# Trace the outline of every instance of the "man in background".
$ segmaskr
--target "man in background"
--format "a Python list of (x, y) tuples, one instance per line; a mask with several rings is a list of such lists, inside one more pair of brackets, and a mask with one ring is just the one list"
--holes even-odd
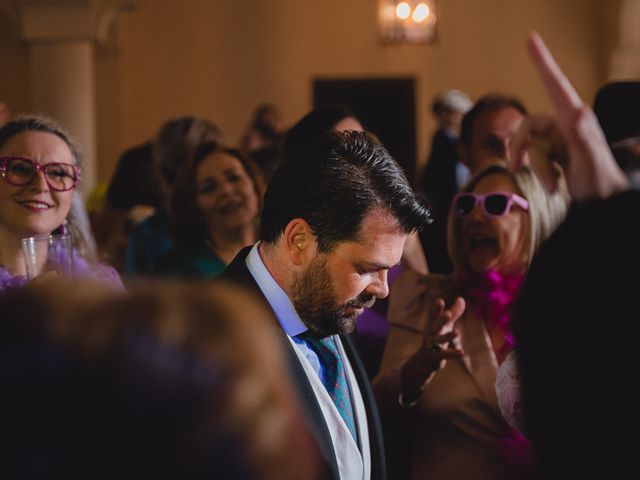
[(447, 219), (449, 208), (453, 198), (460, 188), (469, 179), (469, 169), (460, 161), (457, 146), (463, 116), (474, 106), (470, 99), (465, 93), (458, 90), (448, 90), (436, 96), (432, 105), (432, 111), (438, 122), (438, 128), (433, 136), (430, 154), (424, 172), (422, 180), (422, 190), (432, 206), (434, 218), (434, 223), (426, 228), (422, 237), (422, 241), (430, 271), (434, 273), (449, 274), (452, 270), (453, 266), (447, 252)]
[(508, 163), (510, 159), (509, 147), (511, 140), (528, 114), (523, 104), (517, 98), (496, 94), (489, 94), (480, 98), (473, 107), (464, 117), (462, 121), (459, 143), (459, 152), (461, 160), (470, 170), (472, 175), (487, 165), (496, 161), (496, 158), (502, 159)]

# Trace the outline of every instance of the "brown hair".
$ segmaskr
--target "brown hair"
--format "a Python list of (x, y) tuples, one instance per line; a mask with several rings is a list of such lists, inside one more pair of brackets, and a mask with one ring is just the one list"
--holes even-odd
[(197, 206), (196, 172), (201, 162), (209, 155), (220, 152), (230, 155), (239, 160), (246, 172), (252, 180), (258, 200), (259, 212), (261, 208), (265, 187), (262, 175), (253, 161), (238, 150), (225, 148), (213, 142), (208, 142), (201, 145), (196, 151), (192, 159), (179, 169), (172, 197), (171, 204), (172, 230), (177, 243), (185, 243), (199, 241), (208, 237), (209, 233), (203, 218)]
[(221, 137), (221, 131), (216, 125), (204, 118), (192, 116), (186, 116), (169, 120), (162, 125), (152, 141), (152, 153), (154, 161), (158, 168), (163, 179), (167, 185), (171, 185), (175, 182), (177, 173), (183, 163), (189, 161), (198, 147), (206, 142), (219, 142)]

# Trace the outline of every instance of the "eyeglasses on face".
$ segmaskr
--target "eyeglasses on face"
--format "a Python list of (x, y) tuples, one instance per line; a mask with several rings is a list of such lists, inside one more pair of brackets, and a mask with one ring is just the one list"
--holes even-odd
[(62, 192), (75, 188), (79, 181), (80, 177), (80, 170), (77, 166), (66, 163), (49, 163), (42, 165), (28, 158), (13, 156), (7, 157), (0, 157), (0, 176), (9, 184), (15, 186), (23, 186), (27, 185), (33, 181), (39, 172), (43, 173), (46, 181), (51, 190)]
[(527, 212), (529, 208), (528, 201), (515, 193), (507, 192), (491, 192), (483, 194), (468, 192), (461, 192), (454, 197), (453, 206), (455, 215), (459, 217), (463, 217), (471, 213), (477, 204), (481, 204), (486, 215), (492, 217), (498, 217), (506, 215), (510, 212), (511, 208), (514, 203)]

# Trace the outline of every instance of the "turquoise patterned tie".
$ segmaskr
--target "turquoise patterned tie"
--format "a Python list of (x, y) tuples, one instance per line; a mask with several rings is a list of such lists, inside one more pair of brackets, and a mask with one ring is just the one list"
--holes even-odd
[(346, 374), (343, 362), (338, 351), (336, 343), (332, 337), (321, 338), (313, 337), (309, 331), (299, 336), (299, 337), (305, 340), (308, 346), (317, 354), (324, 369), (325, 376), (324, 385), (335, 405), (350, 431), (357, 443), (357, 435), (349, 390), (346, 378)]

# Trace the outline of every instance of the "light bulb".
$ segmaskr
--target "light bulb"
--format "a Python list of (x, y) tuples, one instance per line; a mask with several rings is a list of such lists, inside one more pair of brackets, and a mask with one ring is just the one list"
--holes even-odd
[(426, 3), (419, 3), (415, 8), (412, 17), (415, 22), (418, 23), (422, 22), (428, 18), (430, 14), (430, 9)]
[(409, 17), (411, 13), (411, 9), (410, 5), (406, 2), (402, 2), (397, 5), (395, 12), (396, 10), (396, 16), (403, 20), (408, 18)]

